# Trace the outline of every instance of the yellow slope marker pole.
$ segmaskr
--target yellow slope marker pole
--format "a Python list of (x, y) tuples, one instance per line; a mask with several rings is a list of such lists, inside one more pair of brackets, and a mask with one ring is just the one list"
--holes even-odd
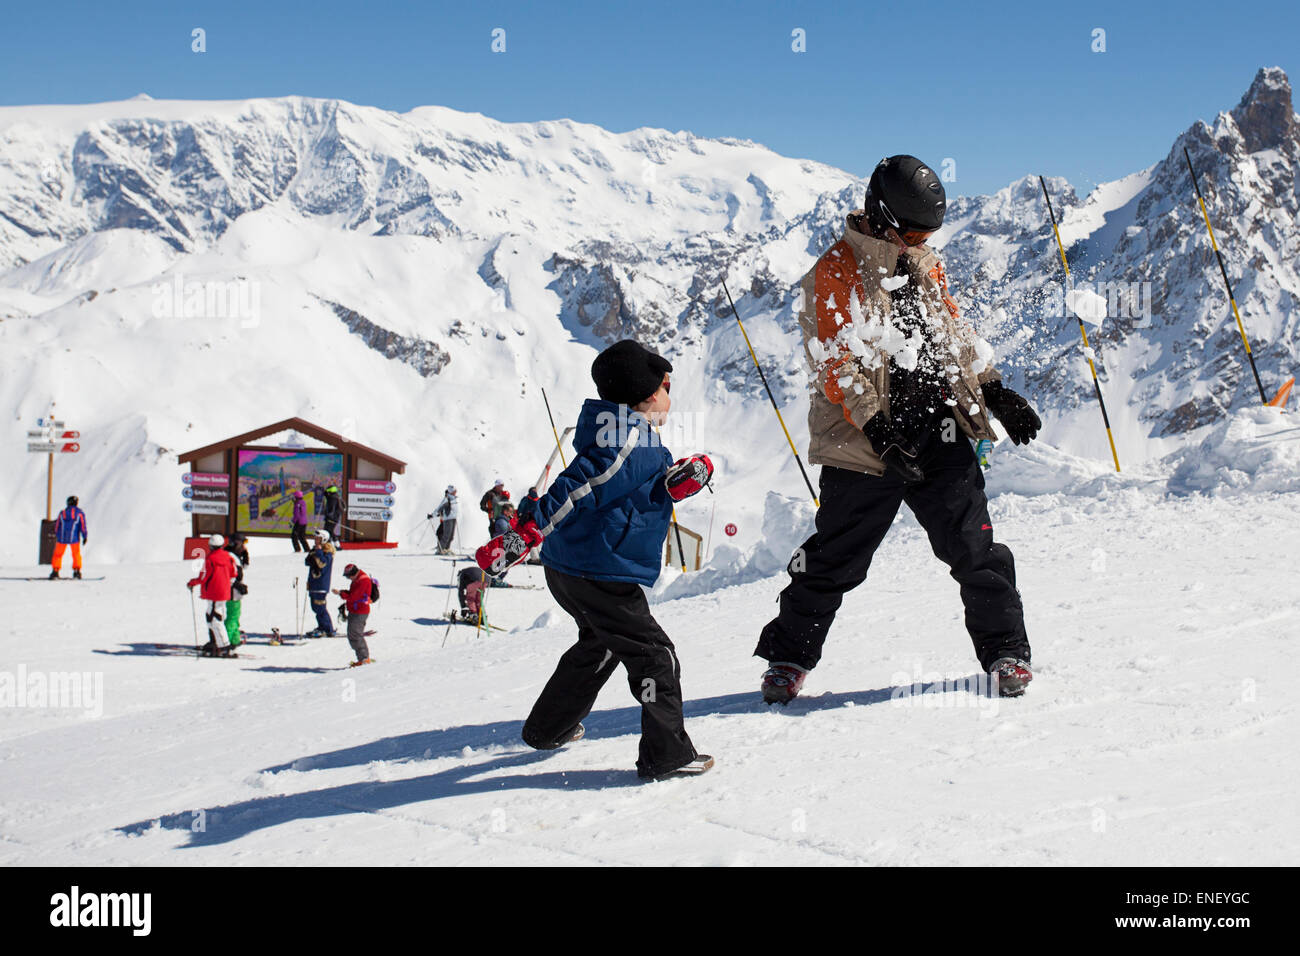
[(1226, 269), (1224, 258), (1220, 251), (1209, 219), (1206, 205), (1200, 190), (1196, 173), (1185, 145), (1184, 152), (1201, 210), (1221, 272), (1227, 291), (1233, 314), (1246, 351), (1262, 403), (1268, 405), (1269, 401), (1264, 390), (1244, 325), (1240, 315), (1231, 284)]
[(567, 467), (567, 463), (562, 449), (560, 440), (546, 394), (543, 387), (542, 392), (556, 445), (560, 455), (563, 467)]
[(795, 460), (816, 507), (820, 507), (819, 500), (787, 429), (771, 390), (751, 344), (744, 326), (735, 307), (729, 292), (723, 279), (722, 286), (730, 306), (739, 326), (753, 361), (759, 373), (762, 383), (780, 423)]
[[(1091, 372), (1096, 396), (1098, 400), (1117, 472), (1121, 470), (1110, 424), (1091, 351), (1083, 321), (1076, 313), (1083, 342), (1085, 356)], [(1072, 281), (1065, 252), (1044, 178), (1040, 175), (1039, 179), (1047, 205), (1056, 242), (1065, 273), (1067, 292), (1073, 290)]]
[(483, 626), (484, 611), (487, 594), (490, 588), (491, 578), (486, 571), (484, 573), (483, 586), (481, 590), (476, 629), (476, 638), (480, 638)]

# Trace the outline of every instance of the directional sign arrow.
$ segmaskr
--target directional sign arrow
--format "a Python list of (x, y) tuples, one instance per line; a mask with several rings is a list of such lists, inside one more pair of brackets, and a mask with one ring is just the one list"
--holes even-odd
[(58, 452), (65, 453), (74, 453), (79, 452), (80, 448), (79, 443), (75, 442), (69, 442), (63, 444), (60, 448), (56, 449)]

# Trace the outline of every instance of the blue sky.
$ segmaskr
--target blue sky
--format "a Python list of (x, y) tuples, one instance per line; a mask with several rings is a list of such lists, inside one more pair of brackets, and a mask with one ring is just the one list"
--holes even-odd
[[(949, 195), (989, 192), (1028, 172), (1064, 175), (1081, 191), (1162, 159), (1180, 130), (1237, 103), (1260, 65), (1300, 72), (1300, 4), (1267, 1), (1231, 6), (1209, 2), (959, 3), (800, 2), (796, 3), (562, 2), (316, 3), (34, 3), (0, 0), (0, 105), (122, 99), (144, 91), (157, 98), (225, 99), (294, 94), (329, 97), (401, 111), (432, 103), (512, 121), (567, 117), (621, 131), (645, 125), (753, 139), (787, 155), (808, 157), (865, 175), (882, 155), (908, 151), (937, 166), (947, 157), (956, 162)], [(192, 53), (190, 30), (206, 30), (207, 53)], [(491, 52), (493, 29), (505, 29), (505, 53)], [(805, 30), (806, 53), (792, 52), (794, 29)], [(1106, 52), (1092, 52), (1094, 29), (1105, 29)]]

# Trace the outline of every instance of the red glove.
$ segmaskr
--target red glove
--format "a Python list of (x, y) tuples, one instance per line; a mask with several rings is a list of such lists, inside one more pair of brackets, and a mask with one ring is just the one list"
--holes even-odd
[(688, 458), (680, 459), (669, 468), (665, 480), (666, 487), (671, 498), (675, 501), (680, 501), (697, 493), (709, 485), (714, 470), (710, 459), (705, 455), (696, 455)]
[(187, 588), (191, 589), (197, 585), (201, 583), (200, 578), (196, 577), (187, 582)]
[(530, 520), (521, 527), (494, 538), (476, 551), (475, 558), (479, 567), (489, 575), (494, 577), (504, 574), (508, 569), (524, 560), (532, 548), (542, 543), (544, 539), (534, 522)]

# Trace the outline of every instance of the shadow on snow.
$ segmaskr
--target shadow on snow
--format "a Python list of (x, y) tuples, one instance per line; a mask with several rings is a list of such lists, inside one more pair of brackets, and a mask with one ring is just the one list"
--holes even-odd
[[(485, 761), (453, 767), (426, 775), (390, 781), (368, 780), (303, 792), (252, 798), (205, 810), (205, 828), (194, 832), (194, 809), (120, 826), (118, 832), (131, 836), (139, 836), (155, 827), (189, 832), (188, 848), (228, 843), (260, 830), (294, 821), (384, 810), (441, 799), (514, 790), (596, 790), (642, 784), (633, 769), (501, 774), (497, 772), (527, 767), (550, 758), (550, 752), (523, 751), (496, 755)], [(498, 721), (390, 736), (352, 747), (321, 753), (263, 769), (268, 774), (365, 766), (374, 762), (403, 763), (459, 756), (466, 750), (518, 745), (522, 721)], [(684, 707), (686, 718), (751, 715), (772, 712), (796, 716), (853, 705), (860, 706), (884, 703), (908, 688), (893, 687), (847, 693), (830, 693), (795, 700), (785, 707), (769, 707), (753, 692), (688, 701)], [(639, 734), (641, 709), (637, 706), (591, 713), (584, 721), (587, 741)]]

